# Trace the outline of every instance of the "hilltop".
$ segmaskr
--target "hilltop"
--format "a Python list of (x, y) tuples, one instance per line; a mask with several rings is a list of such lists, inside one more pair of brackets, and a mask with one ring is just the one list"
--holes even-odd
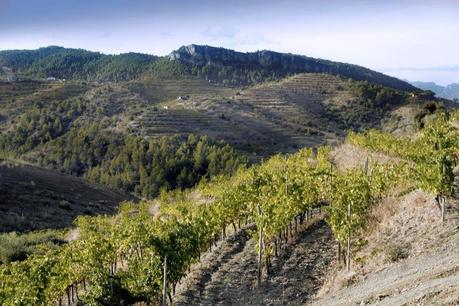
[(416, 88), (406, 82), (360, 66), (336, 62), (299, 55), (274, 52), (267, 50), (244, 53), (228, 49), (197, 45), (189, 45), (172, 52), (169, 57), (172, 60), (190, 64), (201, 69), (201, 74), (205, 75), (207, 79), (217, 82), (227, 83), (231, 84), (231, 79), (235, 76), (241, 81), (233, 83), (253, 84), (259, 79), (268, 79), (271, 77), (284, 77), (292, 74), (303, 73), (325, 73), (334, 75), (359, 81), (365, 80), (371, 83), (377, 84), (405, 91), (416, 91)]
[(327, 73), (359, 81), (363, 80), (405, 91), (418, 91), (415, 87), (403, 81), (360, 66), (307, 57), (308, 56), (280, 53), (266, 50), (249, 53), (238, 52), (233, 50), (208, 46), (194, 45), (180, 47), (168, 56), (164, 57), (138, 53), (129, 53), (117, 55), (110, 55), (79, 49), (73, 49), (54, 46), (45, 47), (35, 50), (12, 50), (0, 51), (0, 60), (1, 72), (5, 79), (28, 78), (48, 78), (82, 80), (115, 81), (126, 81), (151, 76), (165, 77), (173, 75), (178, 76), (188, 76), (192, 75), (203, 77), (210, 81), (232, 86), (249, 85), (269, 80), (273, 80), (299, 73)]

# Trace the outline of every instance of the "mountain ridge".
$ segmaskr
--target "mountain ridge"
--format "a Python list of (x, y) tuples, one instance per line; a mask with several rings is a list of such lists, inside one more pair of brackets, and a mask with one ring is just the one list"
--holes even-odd
[(337, 62), (289, 53), (282, 53), (269, 50), (264, 50), (244, 53), (229, 49), (204, 45), (190, 44), (192, 45), (183, 46), (171, 53), (168, 57), (173, 61), (183, 61), (200, 66), (236, 64), (245, 67), (249, 67), (254, 65), (281, 71), (286, 72), (285, 77), (290, 73), (326, 73), (350, 78), (359, 81), (366, 80), (373, 83), (405, 91), (417, 91), (414, 86), (396, 78), (385, 75), (382, 73), (357, 65)]
[(420, 91), (415, 87), (404, 81), (361, 66), (336, 62), (288, 53), (283, 53), (267, 50), (246, 53), (224, 48), (193, 44), (187, 46), (183, 46), (162, 57), (141, 53), (130, 52), (116, 55), (112, 55), (80, 49), (68, 48), (53, 46), (45, 47), (34, 50), (8, 50), (0, 51), (0, 79), (12, 80), (24, 78), (33, 78), (44, 79), (48, 78), (65, 79), (73, 79), (89, 81), (127, 81), (139, 79), (146, 77), (162, 77), (167, 76), (179, 77), (198, 76), (212, 82), (230, 86), (246, 86), (272, 80), (278, 80), (287, 76), (300, 73), (325, 73), (353, 79), (359, 81), (365, 80), (370, 82), (404, 91)]
[(459, 84), (455, 83), (452, 83), (445, 86), (439, 85), (434, 82), (433, 82), (412, 81), (414, 82), (410, 82), (412, 85), (417, 87), (423, 90), (429, 90), (433, 92), (439, 97), (445, 98), (448, 99), (459, 99)]

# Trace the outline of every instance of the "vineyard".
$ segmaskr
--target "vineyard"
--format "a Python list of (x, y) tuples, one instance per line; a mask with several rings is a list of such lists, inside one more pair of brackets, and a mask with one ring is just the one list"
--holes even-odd
[(0, 305), (31, 305), (74, 304), (79, 300), (88, 305), (130, 304), (141, 302), (159, 304), (166, 295), (171, 303), (177, 284), (183, 279), (191, 265), (199, 261), (202, 253), (212, 248), (216, 241), (225, 239), (228, 233), (248, 226), (254, 229), (247, 231), (255, 242), (258, 266), (256, 280), (258, 287), (271, 273), (272, 261), (282, 253), (287, 244), (308, 217), (311, 210), (324, 211), (326, 221), (339, 245), (339, 256), (345, 259), (347, 271), (351, 268), (355, 234), (365, 229), (367, 212), (396, 186), (405, 190), (421, 189), (432, 194), (444, 210), (445, 199), (453, 193), (454, 168), (457, 164), (459, 152), (458, 113), (449, 116), (444, 113), (425, 126), (416, 138), (401, 138), (375, 131), (360, 134), (350, 133), (346, 142), (397, 157), (397, 162), (381, 164), (368, 159), (364, 167), (341, 171), (334, 166), (330, 159), (331, 148), (303, 149), (292, 155), (277, 155), (258, 165), (242, 168), (232, 177), (218, 176), (200, 184), (194, 190), (163, 192), (154, 202), (146, 201), (136, 204), (127, 202), (122, 205), (117, 216), (78, 217), (76, 223), (77, 239), (59, 248), (33, 255), (23, 261), (0, 266)]

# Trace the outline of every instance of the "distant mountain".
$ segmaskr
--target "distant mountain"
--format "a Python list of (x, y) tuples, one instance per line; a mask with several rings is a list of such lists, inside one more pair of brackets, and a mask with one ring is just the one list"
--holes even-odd
[(279, 80), (287, 76), (302, 73), (324, 73), (360, 81), (366, 81), (404, 91), (416, 91), (417, 88), (406, 82), (360, 66), (336, 62), (299, 55), (287, 54), (264, 50), (250, 53), (244, 53), (222, 48), (208, 46), (190, 45), (181, 47), (166, 57), (159, 57), (147, 54), (131, 53), (116, 55), (110, 55), (79, 49), (71, 49), (53, 46), (32, 50), (12, 50), (0, 51), (0, 79), (11, 80), (24, 78), (41, 79), (67, 79), (93, 81), (126, 81), (149, 77), (160, 78), (158, 79), (197, 76), (210, 82), (228, 86), (246, 86), (274, 80)]
[(248, 53), (237, 52), (233, 50), (208, 46), (196, 45), (183, 46), (169, 55), (170, 59), (178, 62), (189, 64), (199, 68), (201, 73), (205, 75), (209, 80), (220, 82), (228, 82), (235, 79), (243, 83), (253, 83), (260, 79), (283, 77), (293, 74), (302, 73), (325, 73), (353, 79), (359, 81), (365, 80), (371, 83), (377, 84), (405, 91), (414, 91), (417, 89), (406, 82), (360, 66), (336, 62), (299, 55), (280, 53), (266, 50)]
[(459, 99), (459, 84), (455, 83), (453, 83), (448, 85), (447, 85), (443, 91), (440, 96), (445, 98), (452, 99)]
[(425, 90), (429, 90), (433, 92), (439, 97), (440, 97), (448, 99), (459, 99), (459, 84), (455, 83), (450, 84), (446, 86), (442, 86), (437, 84), (433, 82), (423, 82), (417, 81), (415, 82), (411, 82), (411, 84), (421, 89)]

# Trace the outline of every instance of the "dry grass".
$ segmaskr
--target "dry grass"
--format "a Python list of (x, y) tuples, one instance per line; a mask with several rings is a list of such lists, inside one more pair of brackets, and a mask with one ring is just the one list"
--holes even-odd
[(124, 200), (135, 199), (130, 196), (120, 192), (111, 191), (101, 186), (92, 184), (82, 179), (61, 174), (55, 171), (43, 169), (24, 164), (2, 163), (0, 167), (0, 201), (1, 205), (0, 210), (0, 232), (17, 231), (26, 231), (50, 228), (61, 228), (70, 226), (75, 218), (79, 215), (108, 214), (116, 213), (118, 204)]
[(406, 257), (418, 255), (438, 246), (441, 242), (441, 237), (451, 234), (452, 226), (442, 224), (440, 218), (440, 212), (432, 196), (419, 190), (415, 190), (401, 197), (394, 195), (387, 198), (382, 201), (374, 207), (369, 215), (369, 223), (367, 228), (360, 238), (369, 242), (357, 252), (353, 258), (357, 260), (354, 264), (354, 268), (361, 276), (383, 269), (392, 262)]
[[(441, 301), (441, 297), (449, 290), (455, 294), (459, 293), (459, 286), (452, 288), (448, 287), (459, 275), (448, 258), (458, 258), (451, 246), (455, 244), (459, 237), (457, 233), (457, 225), (453, 220), (442, 223), (440, 217), (440, 211), (431, 195), (419, 190), (415, 190), (399, 197), (400, 190), (395, 190), (393, 194), (374, 206), (369, 215), (369, 223), (367, 229), (355, 240), (366, 241), (360, 248), (354, 242), (353, 251), (352, 271), (348, 273), (343, 270), (343, 266), (335, 262), (326, 282), (319, 292), (313, 304), (326, 305), (332, 300), (335, 305), (348, 305), (365, 300), (365, 303), (378, 303), (383, 300), (390, 299), (401, 301)], [(438, 265), (439, 261), (450, 262), (449, 264)], [(355, 296), (358, 290), (360, 297)]]
[(376, 162), (380, 164), (385, 164), (391, 162), (398, 162), (400, 159), (393, 157), (389, 156), (382, 153), (375, 153), (359, 147), (349, 144), (345, 143), (334, 148), (332, 152), (330, 157), (334, 165), (337, 167), (338, 171), (346, 171), (353, 168), (359, 167), (363, 167), (368, 157), (370, 168), (372, 163)]

